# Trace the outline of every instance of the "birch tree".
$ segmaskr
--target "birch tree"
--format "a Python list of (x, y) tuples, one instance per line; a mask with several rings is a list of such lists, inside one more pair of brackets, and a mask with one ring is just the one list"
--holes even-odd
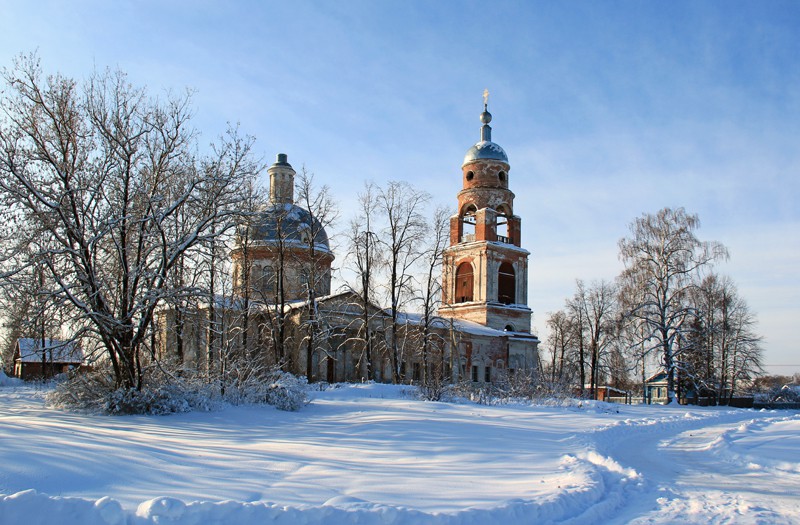
[(675, 376), (679, 361), (679, 340), (687, 334), (686, 320), (691, 308), (687, 303), (687, 294), (697, 281), (698, 274), (718, 260), (727, 257), (727, 251), (720, 243), (699, 241), (695, 233), (700, 225), (699, 218), (686, 212), (683, 208), (673, 209), (665, 208), (654, 214), (645, 214), (635, 220), (630, 226), (630, 236), (619, 240), (620, 257), (625, 267), (621, 277), (627, 309), (626, 314), (641, 321), (645, 327), (643, 338), (650, 348), (657, 349), (661, 355), (661, 363), (667, 375), (669, 401), (674, 397)]

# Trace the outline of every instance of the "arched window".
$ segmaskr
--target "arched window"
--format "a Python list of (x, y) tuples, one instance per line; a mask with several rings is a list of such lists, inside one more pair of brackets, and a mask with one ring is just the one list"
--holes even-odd
[(463, 262), (457, 267), (456, 274), (456, 286), (455, 301), (456, 303), (473, 301), (473, 269), (470, 262)]
[(466, 180), (468, 181), (472, 181), (474, 177), (474, 172), (472, 171), (468, 171), (466, 174)]
[(512, 264), (508, 262), (503, 262), (500, 266), (498, 276), (498, 301), (504, 304), (512, 304), (516, 302), (515, 293), (515, 272)]

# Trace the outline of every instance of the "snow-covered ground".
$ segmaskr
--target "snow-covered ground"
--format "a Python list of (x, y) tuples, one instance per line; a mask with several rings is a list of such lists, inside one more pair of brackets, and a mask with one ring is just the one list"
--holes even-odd
[(0, 387), (0, 524), (240, 524), (391, 524), (670, 523), (800, 523), (800, 413), (688, 407), (626, 406), (576, 402), (568, 407), (498, 406), (421, 402), (407, 396), (408, 388), (374, 384), (347, 386), (313, 394), (313, 403), (297, 413), (280, 412), (270, 407), (237, 407), (209, 413), (192, 413), (162, 417), (81, 415), (46, 409), (41, 391), (15, 386)]

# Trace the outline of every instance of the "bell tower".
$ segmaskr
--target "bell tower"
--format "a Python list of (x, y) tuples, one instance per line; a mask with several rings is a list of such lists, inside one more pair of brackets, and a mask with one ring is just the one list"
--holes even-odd
[(472, 321), (494, 329), (522, 334), (530, 334), (532, 313), (527, 304), (528, 274), (528, 251), (521, 247), (521, 220), (514, 212), (513, 203), (515, 195), (510, 189), (510, 165), (505, 150), (491, 140), (491, 115), (488, 111), (488, 90), (484, 94), (484, 110), (481, 114), (480, 140), (466, 152), (462, 165), (462, 188), (457, 195), (458, 211), (450, 220), (450, 243), (443, 256), (443, 295), (439, 315)]

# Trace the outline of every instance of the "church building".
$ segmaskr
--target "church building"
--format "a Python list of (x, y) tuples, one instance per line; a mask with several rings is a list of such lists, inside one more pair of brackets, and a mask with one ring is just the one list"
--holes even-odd
[[(331, 265), (334, 259), (326, 231), (316, 216), (294, 203), (294, 170), (283, 153), (268, 170), (270, 182), (269, 203), (237, 230), (236, 244), (230, 254), (232, 265), (232, 297), (219, 301), (212, 311), (207, 304), (190, 319), (171, 309), (162, 314), (162, 354), (205, 368), (209, 358), (225, 352), (229, 360), (242, 359), (265, 366), (278, 366), (314, 381), (389, 381), (397, 377), (406, 382), (422, 381), (435, 376), (447, 381), (500, 382), (521, 371), (532, 377), (537, 370), (537, 337), (531, 333), (531, 311), (527, 304), (529, 252), (521, 247), (521, 219), (514, 212), (509, 160), (504, 150), (491, 140), (491, 117), (485, 100), (479, 141), (466, 152), (461, 168), (462, 189), (457, 194), (458, 208), (450, 223), (450, 244), (443, 254), (442, 299), (437, 317), (426, 328), (424, 337), (419, 314), (403, 313), (401, 358), (396, 372), (389, 357), (390, 312), (367, 302), (352, 290), (331, 294)], [(207, 329), (214, 318), (214, 330)]]

